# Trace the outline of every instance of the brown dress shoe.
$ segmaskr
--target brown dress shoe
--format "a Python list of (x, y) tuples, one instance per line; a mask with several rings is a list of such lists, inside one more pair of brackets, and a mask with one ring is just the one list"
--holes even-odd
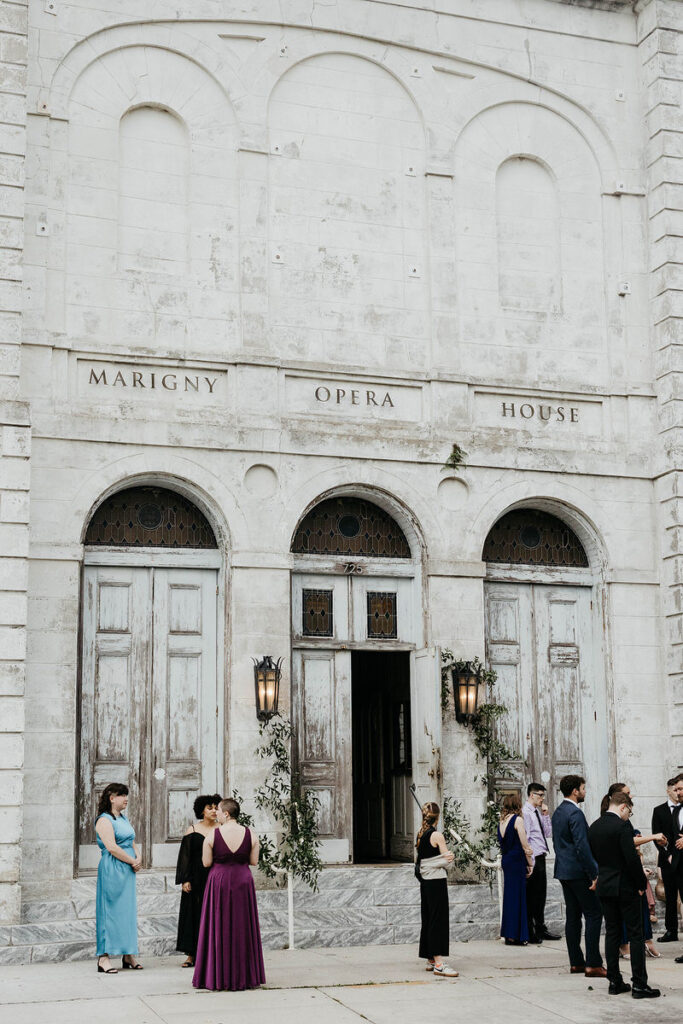
[(584, 972), (586, 977), (597, 978), (607, 978), (607, 973), (606, 968), (602, 967), (586, 967)]
[(585, 967), (581, 966), (570, 966), (570, 974), (579, 974), (583, 975), (586, 969)]

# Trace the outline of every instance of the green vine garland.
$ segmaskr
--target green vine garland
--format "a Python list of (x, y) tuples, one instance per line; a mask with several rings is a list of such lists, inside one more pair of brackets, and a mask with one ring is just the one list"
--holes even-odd
[[(292, 727), (289, 720), (279, 715), (261, 724), (259, 734), (262, 742), (255, 752), (262, 759), (271, 761), (270, 769), (263, 785), (255, 791), (255, 806), (270, 816), (278, 825), (278, 837), (276, 842), (266, 835), (260, 836), (259, 868), (269, 877), (274, 877), (280, 872), (290, 872), (317, 892), (318, 876), (323, 867), (319, 854), (317, 819), (318, 800), (308, 791), (302, 790), (298, 773), (292, 772), (290, 754)], [(241, 815), (241, 823), (246, 823)]]

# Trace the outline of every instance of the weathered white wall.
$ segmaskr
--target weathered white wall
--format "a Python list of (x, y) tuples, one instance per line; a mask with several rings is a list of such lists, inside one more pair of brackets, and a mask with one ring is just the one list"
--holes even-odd
[(18, 920), (20, 900), (20, 855), (22, 831), (22, 791), (24, 696), (28, 554), (30, 409), (20, 398), (21, 289), (26, 139), (26, 100), (28, 3), (20, 1), (0, 6), (0, 195), (0, 922)]
[[(166, 21), (151, 0), (60, 1), (51, 15), (40, 0), (30, 3), (29, 136), (22, 393), (31, 403), (33, 428), (23, 883), (29, 898), (64, 893), (72, 872), (79, 571), (84, 522), (103, 492), (132, 479), (181, 481), (209, 506), (227, 536), (227, 781), (246, 793), (258, 779), (251, 656), (288, 651), (290, 542), (299, 515), (321, 493), (345, 484), (382, 488), (411, 510), (424, 540), (428, 640), (467, 656), (484, 653), (482, 544), (494, 520), (514, 503), (545, 501), (582, 529), (605, 610), (604, 666), (615, 731), (613, 770), (631, 781), (646, 813), (679, 755), (651, 741), (669, 730), (665, 663), (679, 649), (662, 637), (659, 599), (661, 535), (652, 477), (676, 465), (674, 448), (659, 447), (650, 323), (644, 117), (652, 102), (642, 78), (647, 17), (674, 16), (679, 5), (654, 3), (636, 21), (635, 11), (532, 0), (521, 9), (505, 0), (448, 0), (439, 16), (410, 5), (343, 1), (330, 5), (253, 2), (227, 14), (223, 0), (181, 2)], [(477, 814), (472, 740), (449, 718), (444, 731), (445, 787)], [(160, 385), (164, 373), (216, 379), (201, 395)], [(455, 440), (470, 453), (463, 479), (441, 468)], [(44, 799), (49, 787), (52, 811), (49, 835), (44, 828)]]

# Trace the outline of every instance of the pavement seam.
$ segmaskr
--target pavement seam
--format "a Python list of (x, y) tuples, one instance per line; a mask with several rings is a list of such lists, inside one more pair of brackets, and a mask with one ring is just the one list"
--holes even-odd
[(145, 997), (138, 997), (140, 1001), (149, 1011), (153, 1013), (156, 1018), (164, 1024), (166, 1024), (165, 1020), (154, 1008), (150, 1006)]
[(347, 1005), (341, 1000), (330, 994), (322, 989), (316, 988), (318, 992), (340, 1006), (348, 1010), (360, 1019), (368, 1022), (368, 1024), (378, 1024), (373, 1019)]
[[(569, 1022), (569, 1024), (576, 1024), (572, 1018), (558, 1014), (555, 1010), (551, 1010), (541, 1004), (534, 1002), (527, 992), (524, 997), (524, 1000), (544, 1013), (559, 1021)], [(492, 980), (482, 978), (477, 980), (488, 986), (510, 997), (510, 992), (499, 984), (497, 984)], [(520, 999), (519, 995), (514, 997)]]

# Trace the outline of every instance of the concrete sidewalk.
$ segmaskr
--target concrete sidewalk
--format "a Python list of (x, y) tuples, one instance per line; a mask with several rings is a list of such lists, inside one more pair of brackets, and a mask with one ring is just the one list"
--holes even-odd
[(405, 1024), (476, 1021), (486, 1024), (547, 1024), (569, 1021), (579, 1024), (604, 1024), (626, 1020), (635, 1024), (655, 1021), (674, 1022), (683, 1019), (683, 966), (672, 962), (681, 948), (668, 949), (660, 961), (648, 961), (651, 983), (662, 989), (662, 999), (636, 1002), (630, 996), (608, 997), (607, 982), (569, 975), (564, 943), (547, 943), (540, 947), (510, 948), (498, 942), (455, 943), (450, 961), (461, 972), (458, 980), (433, 979), (417, 959), (415, 945), (269, 951), (266, 956), (267, 985), (262, 990), (240, 993), (197, 992), (191, 988), (191, 971), (179, 968), (182, 957), (146, 959), (144, 973), (123, 972), (115, 976), (97, 975), (94, 962), (0, 967), (0, 1016), (10, 1024), (76, 1024), (81, 1021), (111, 1024), (263, 1024), (271, 1018), (278, 1024), (302, 1024), (313, 1020), (331, 1024)]

